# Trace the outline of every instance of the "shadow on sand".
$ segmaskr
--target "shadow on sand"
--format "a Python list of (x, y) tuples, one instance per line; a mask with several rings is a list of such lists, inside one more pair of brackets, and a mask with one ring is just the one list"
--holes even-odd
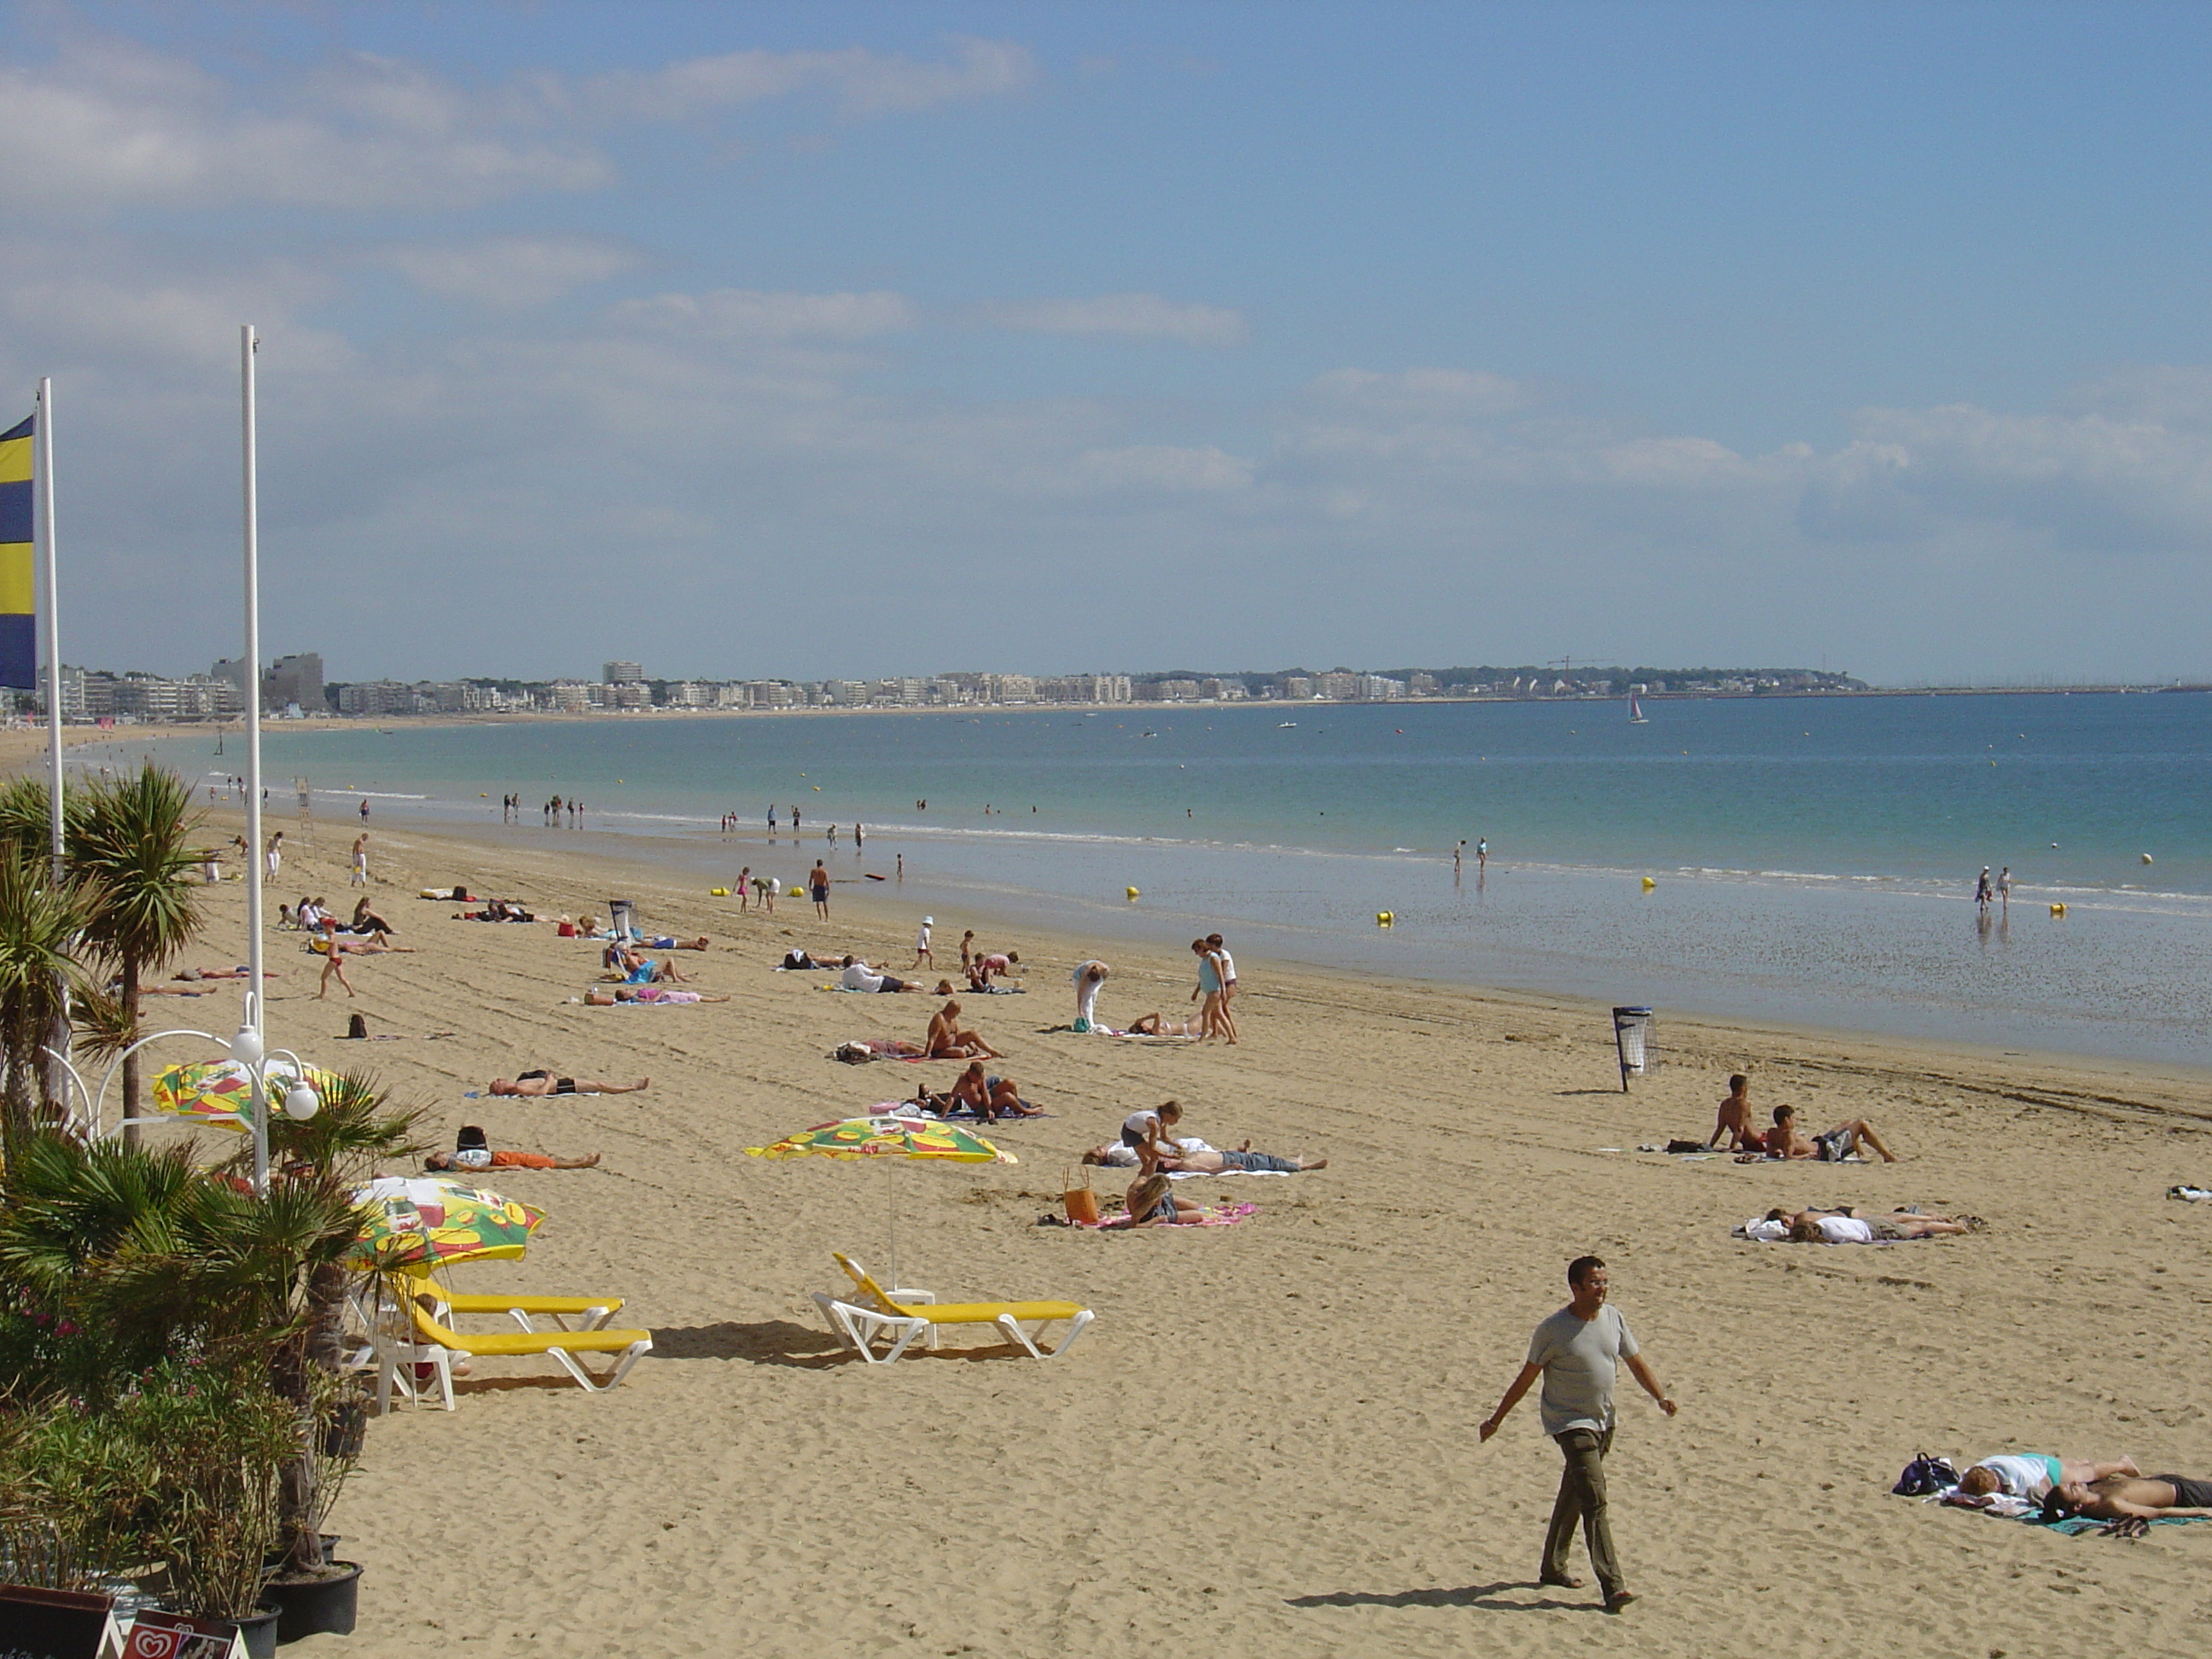
[[(1476, 1607), (1486, 1610), (1526, 1612), (1558, 1611), (1602, 1613), (1604, 1605), (1598, 1600), (1569, 1601), (1554, 1599), (1550, 1593), (1557, 1588), (1529, 1581), (1504, 1581), (1450, 1589), (1437, 1587), (1390, 1592), (1342, 1591), (1286, 1598), (1286, 1605), (1295, 1607)], [(1544, 1591), (1540, 1600), (1509, 1598), (1502, 1593), (1510, 1591)]]

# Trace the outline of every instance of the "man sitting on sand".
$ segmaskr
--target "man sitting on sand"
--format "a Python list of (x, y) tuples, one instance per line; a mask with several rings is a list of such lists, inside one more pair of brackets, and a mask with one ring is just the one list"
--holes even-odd
[(2069, 1482), (2087, 1486), (2116, 1475), (2140, 1477), (2142, 1471), (2131, 1458), (2109, 1462), (2071, 1460), (2040, 1454), (1996, 1455), (1981, 1460), (1966, 1469), (1955, 1491), (1969, 1498), (2002, 1493), (2039, 1503), (2052, 1489)]
[(972, 1063), (956, 1081), (951, 1091), (951, 1099), (955, 1107), (964, 1107), (988, 1122), (1005, 1117), (1032, 1117), (1043, 1115), (1041, 1110), (1030, 1106), (1019, 1097), (1018, 1085), (1012, 1079), (986, 1074), (981, 1060)]
[(1729, 1092), (1720, 1103), (1716, 1127), (1707, 1144), (1710, 1148), (1723, 1149), (1723, 1139), (1728, 1143), (1724, 1150), (1762, 1153), (1766, 1150), (1766, 1138), (1762, 1132), (1752, 1127), (1747, 1078), (1743, 1074), (1734, 1074), (1729, 1079)]
[(520, 1073), (514, 1079), (494, 1079), (488, 1084), (486, 1092), (491, 1096), (537, 1097), (552, 1095), (589, 1094), (620, 1094), (645, 1091), (649, 1085), (649, 1078), (641, 1078), (631, 1085), (586, 1078), (558, 1077), (543, 1068)]
[(1860, 1218), (1843, 1211), (1809, 1209), (1794, 1212), (1778, 1208), (1769, 1212), (1765, 1219), (1787, 1224), (1790, 1242), (1857, 1244), (1962, 1235), (1973, 1230), (1967, 1223), (1950, 1218), (1901, 1211), (1878, 1217)]
[(2091, 1482), (2064, 1481), (2043, 1498), (2042, 1520), (2047, 1523), (2076, 1516), (2115, 1522), (2114, 1532), (2121, 1535), (2140, 1535), (2151, 1520), (2164, 1518), (2212, 1518), (2212, 1480), (2191, 1479), (2171, 1474), (2152, 1478), (2114, 1473)]
[(949, 1000), (931, 1019), (925, 1042), (926, 1054), (931, 1059), (1001, 1058), (1000, 1052), (991, 1048), (973, 1030), (963, 1029), (957, 1024), (962, 1010), (957, 1000)]
[(1794, 1108), (1782, 1104), (1773, 1109), (1773, 1127), (1765, 1136), (1765, 1156), (1773, 1158), (1840, 1162), (1859, 1151), (1862, 1144), (1873, 1149), (1885, 1163), (1898, 1161), (1865, 1119), (1848, 1119), (1810, 1141), (1796, 1132)]

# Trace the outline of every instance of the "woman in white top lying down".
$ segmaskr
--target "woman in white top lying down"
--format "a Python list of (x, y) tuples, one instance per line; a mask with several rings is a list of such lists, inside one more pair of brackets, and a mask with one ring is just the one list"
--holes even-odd
[(1900, 1211), (1866, 1219), (1838, 1211), (1808, 1210), (1794, 1212), (1778, 1208), (1768, 1213), (1766, 1219), (1787, 1224), (1790, 1242), (1867, 1244), (1878, 1242), (1960, 1235), (1973, 1231), (1967, 1223), (1949, 1218)]

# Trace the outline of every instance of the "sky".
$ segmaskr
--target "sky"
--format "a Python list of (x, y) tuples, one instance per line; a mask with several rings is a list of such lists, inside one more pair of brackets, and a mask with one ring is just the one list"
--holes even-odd
[(0, 5), (0, 427), (53, 376), (64, 660), (182, 673), (240, 653), (239, 325), (258, 326), (264, 655), (318, 649), (332, 678), (591, 675), (612, 658), (675, 678), (1579, 662), (1828, 666), (1886, 684), (2212, 678), (2212, 308), (2206, 307), (2212, 10), (2195, 5), (1296, 3), (253, 5)]

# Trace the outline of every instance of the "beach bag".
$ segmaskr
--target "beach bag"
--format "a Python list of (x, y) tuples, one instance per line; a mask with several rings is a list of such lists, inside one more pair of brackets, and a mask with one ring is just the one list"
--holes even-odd
[(1893, 1494), (1918, 1497), (1930, 1496), (1957, 1487), (1960, 1478), (1949, 1461), (1922, 1451), (1903, 1471), (1897, 1484), (1891, 1489)]
[(1089, 1169), (1085, 1169), (1083, 1186), (1073, 1186), (1070, 1171), (1063, 1167), (1063, 1200), (1066, 1216), (1072, 1224), (1097, 1225), (1100, 1215), (1097, 1197), (1091, 1187)]
[(349, 1018), (347, 1036), (350, 1039), (365, 1040), (369, 1037), (365, 1015), (356, 1012)]

